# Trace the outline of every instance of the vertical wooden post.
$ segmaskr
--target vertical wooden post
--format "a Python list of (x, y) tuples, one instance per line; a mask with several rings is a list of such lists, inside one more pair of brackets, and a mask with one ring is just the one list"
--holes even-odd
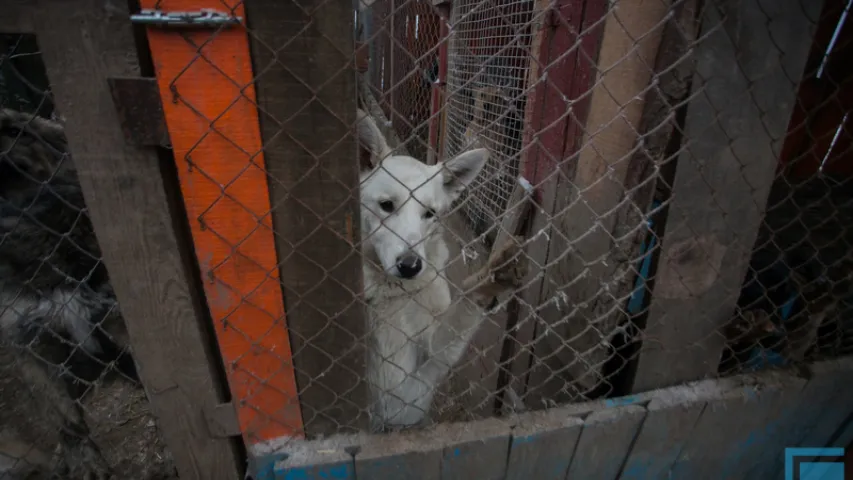
[[(147, 33), (187, 214), (207, 298), (242, 433), (249, 444), (284, 437), (299, 437), (304, 434), (291, 351), (290, 338), (278, 274), (269, 192), (266, 176), (247, 34), (241, 25), (219, 28), (176, 29), (149, 27)], [(142, 0), (142, 7), (158, 7), (167, 12), (193, 11), (205, 7), (221, 11), (224, 5), (218, 0)], [(242, 4), (235, 2), (234, 8), (226, 13), (246, 19)]]
[[(533, 16), (538, 19), (533, 36), (531, 49), (536, 57), (531, 62), (527, 84), (531, 91), (526, 108), (521, 168), (522, 174), (536, 190), (534, 199), (539, 206), (531, 222), (528, 251), (532, 267), (528, 286), (522, 295), (517, 322), (512, 329), (515, 334), (503, 356), (508, 359), (510, 375), (509, 386), (515, 394), (526, 398), (528, 376), (535, 365), (537, 338), (543, 335), (542, 330), (538, 328), (545, 271), (549, 261), (549, 243), (556, 199), (566, 188), (566, 174), (571, 166), (564, 161), (574, 152), (588, 102), (580, 97), (590, 86), (592, 68), (588, 59), (595, 58), (600, 35), (599, 29), (593, 27), (603, 14), (605, 2), (601, 0), (570, 1), (558, 0), (553, 6), (547, 1), (537, 1)], [(571, 109), (567, 101), (573, 101)]]
[(134, 357), (160, 428), (182, 479), (240, 479), (242, 466), (233, 439), (212, 437), (203, 412), (224, 401), (217, 390), (216, 355), (208, 351), (202, 315), (181, 256), (182, 250), (174, 229), (156, 150), (127, 145), (106, 78), (140, 75), (126, 1), (117, 0), (43, 0), (30, 12), (58, 108), (65, 121), (68, 138), (88, 208), (132, 342)]
[(253, 49), (263, 141), (273, 205), (272, 214), (289, 325), (292, 336), (299, 395), (307, 435), (351, 433), (367, 427), (367, 403), (364, 379), (366, 322), (362, 300), (363, 283), (360, 251), (359, 176), (354, 129), (356, 106), (356, 73), (353, 67), (353, 11), (349, 2), (274, 0), (255, 0), (247, 5), (248, 22)]
[(449, 38), (449, 25), (451, 4), (450, 0), (432, 0), (432, 4), (439, 12), (438, 78), (431, 86), (431, 102), (429, 126), (429, 143), (428, 154), (426, 164), (435, 165), (441, 158), (441, 152), (444, 146), (440, 141), (444, 136), (439, 133), (445, 126), (442, 120), (446, 103), (446, 93), (448, 62)]
[(693, 82), (694, 97), (688, 107), (684, 135), (686, 144), (679, 158), (651, 305), (633, 389), (638, 393), (716, 374), (725, 339), (718, 330), (733, 315), (777, 166), (779, 154), (793, 108), (798, 80), (802, 75), (822, 1), (805, 4), (797, 0), (718, 0), (706, 3), (696, 57), (696, 71)]
[[(632, 152), (642, 144), (638, 136), (645, 95), (650, 86), (654, 62), (670, 5), (669, 1), (620, 0), (604, 17), (597, 59), (590, 57), (590, 81), (579, 91), (588, 101), (588, 116), (577, 118), (576, 133), (568, 138), (561, 168), (566, 173), (554, 204), (548, 258), (548, 267), (539, 301), (543, 335), (537, 339), (535, 366), (528, 381), (528, 388), (535, 391), (531, 403), (538, 404), (538, 397), (559, 403), (577, 400), (603, 384), (605, 365), (611, 354), (606, 342), (620, 322), (626, 320), (624, 310), (634, 279), (634, 265), (626, 263), (634, 239), (618, 232), (641, 229), (642, 218), (637, 218), (634, 226), (619, 225), (631, 199), (625, 187)], [(590, 1), (587, 6), (587, 14), (597, 7)], [(584, 56), (578, 62), (587, 63)]]

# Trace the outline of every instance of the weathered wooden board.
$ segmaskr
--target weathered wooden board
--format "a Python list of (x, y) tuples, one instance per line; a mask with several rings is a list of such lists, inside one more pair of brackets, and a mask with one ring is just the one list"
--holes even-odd
[(847, 357), (832, 363), (826, 363), (815, 367), (815, 374), (826, 375), (825, 379), (837, 387), (829, 396), (829, 400), (822, 404), (820, 409), (821, 413), (816, 420), (813, 427), (805, 435), (800, 442), (801, 447), (817, 447), (826, 445), (828, 439), (853, 411), (853, 357)]
[(242, 468), (233, 440), (210, 436), (203, 408), (224, 402), (217, 370), (218, 358), (206, 349), (210, 341), (197, 291), (190, 279), (187, 245), (177, 237), (156, 149), (127, 146), (107, 82), (108, 77), (140, 76), (139, 65), (126, 2), (119, 0), (46, 0), (38, 3), (36, 32), (59, 113), (66, 121), (66, 130), (87, 205), (131, 339), (134, 357), (159, 427), (171, 451), (181, 479), (238, 479)]
[[(544, 67), (567, 72), (559, 78), (573, 78), (572, 70), (577, 55), (572, 51), (563, 62), (553, 62), (552, 42), (557, 41), (559, 46), (565, 46), (569, 44), (567, 28), (556, 31), (548, 25), (550, 2), (543, 0), (535, 0), (533, 10), (533, 21), (531, 25), (531, 55), (537, 61), (531, 61), (526, 81), (531, 91), (525, 104), (523, 142), (520, 163), (520, 174), (538, 190), (534, 197), (537, 207), (526, 239), (528, 243), (526, 252), (530, 260), (531, 272), (525, 281), (526, 289), (520, 294), (521, 300), (512, 328), (507, 330), (507, 339), (501, 355), (507, 360), (504, 366), (508, 373), (502, 406), (512, 405), (516, 401), (523, 402), (533, 349), (531, 343), (535, 335), (537, 319), (536, 307), (542, 286), (541, 271), (547, 263), (548, 227), (548, 215), (545, 209), (553, 204), (553, 198), (544, 199), (541, 190), (559, 182), (558, 178), (549, 179), (548, 174), (555, 166), (553, 159), (562, 150), (566, 119), (561, 119), (559, 109), (545, 109), (546, 101), (553, 105), (560, 100), (560, 94), (568, 94), (571, 86), (563, 86), (562, 91), (542, 80)], [(570, 25), (579, 30), (581, 16), (573, 16)]]
[(287, 447), (283, 448), (279, 453), (286, 453), (286, 458), (264, 465), (260, 465), (253, 474), (255, 480), (329, 479), (352, 480), (356, 478), (353, 454), (356, 450), (359, 440), (356, 436), (346, 435), (339, 435), (327, 439), (311, 441), (295, 441)]
[(803, 3), (798, 0), (727, 0), (705, 4), (702, 23), (702, 39), (697, 46), (693, 96), (687, 112), (684, 137), (688, 143), (679, 158), (656, 279), (633, 391), (642, 391), (703, 378), (716, 372), (724, 342), (717, 329), (733, 314), (777, 164), (777, 158), (795, 99), (796, 85), (791, 78), (800, 78), (810, 46), (816, 15), (822, 2)]
[(392, 434), (377, 436), (362, 445), (355, 457), (355, 467), (356, 477), (363, 480), (401, 479), (414, 478), (429, 480), (438, 480), (441, 475), (441, 465), (443, 453), (444, 440), (431, 431), (402, 434)]
[(573, 455), (584, 424), (583, 418), (572, 414), (564, 409), (559, 408), (543, 412), (535, 412), (525, 415), (513, 430), (507, 467), (506, 480), (526, 480), (530, 479), (553, 480), (563, 480), (572, 461)]
[[(605, 341), (619, 324), (627, 320), (624, 308), (633, 286), (635, 276), (633, 263), (624, 259), (635, 259), (638, 244), (632, 235), (623, 235), (620, 231), (643, 231), (644, 219), (636, 216), (634, 228), (620, 224), (626, 210), (634, 208), (624, 185), (639, 183), (627, 177), (643, 171), (629, 168), (632, 155), (641, 143), (639, 136), (646, 92), (650, 88), (655, 60), (671, 1), (620, 0), (604, 16), (597, 62), (591, 69), (592, 86), (580, 91), (589, 102), (587, 119), (578, 118), (581, 126), (576, 134), (582, 139), (569, 138), (561, 158), (570, 160), (575, 153), (578, 159), (562, 162), (563, 184), (554, 204), (548, 258), (548, 267), (540, 300), (540, 315), (549, 333), (538, 343), (535, 355), (542, 365), (532, 370), (527, 387), (538, 389), (537, 394), (556, 402), (573, 401), (607, 381), (603, 369), (612, 352)], [(596, 2), (587, 2), (585, 16), (591, 14)], [(578, 64), (588, 63), (583, 55)]]
[[(826, 381), (846, 382), (850, 364), (845, 361), (821, 363), (820, 381), (808, 383), (793, 372), (768, 372), (719, 380), (706, 380), (641, 394), (532, 412), (478, 422), (445, 424), (419, 431), (342, 437), (297, 443), (282, 448), (266, 460), (268, 474), (255, 479), (287, 478), (430, 479), (447, 478), (482, 479), (544, 479), (587, 478), (618, 479), (697, 478), (712, 480), (720, 478), (779, 478), (768, 474), (783, 467), (784, 448), (790, 446), (792, 436), (803, 436), (803, 431), (794, 428), (806, 403), (819, 397), (818, 393), (833, 393)], [(847, 404), (847, 418), (816, 421), (825, 437), (816, 440), (815, 446), (838, 445), (850, 441), (849, 411), (853, 404)]]
[(675, 387), (660, 392), (649, 402), (645, 419), (619, 477), (621, 479), (634, 479), (638, 480), (666, 478), (669, 471), (685, 444), (690, 439), (696, 424), (706, 405), (707, 392), (714, 389), (714, 381), (706, 381), (698, 384)]
[[(505, 333), (505, 312), (499, 311), (486, 317), (478, 328), (468, 346), (466, 353), (454, 367), (449, 380), (439, 387), (431, 408), (431, 422), (440, 423), (467, 421), (492, 416), (497, 388), (498, 366), (502, 339)], [(445, 227), (445, 238), (448, 246), (449, 260), (443, 273), (449, 284), (453, 303), (462, 301), (461, 288), (466, 277), (486, 266), (489, 254), (485, 244), (480, 240), (463, 214), (458, 211), (443, 218), (442, 222)], [(460, 314), (471, 314), (467, 309), (461, 307)]]
[[(176, 30), (148, 27), (146, 31), (186, 213), (210, 314), (228, 379), (242, 433), (248, 444), (284, 436), (300, 436), (304, 434), (281, 288), (276, 267), (278, 262), (270, 212), (270, 195), (268, 189), (251, 65), (252, 61), (248, 35), (242, 28)], [(167, 8), (181, 11), (222, 6), (218, 0), (170, 0)], [(244, 6), (236, 3), (232, 13), (245, 20)], [(141, 8), (153, 8), (160, 4), (155, 0), (141, 0)], [(203, 45), (204, 61), (198, 61), (199, 45)]]
[[(532, 61), (526, 82), (532, 90), (525, 108), (525, 121), (521, 168), (522, 174), (536, 191), (534, 198), (536, 206), (528, 235), (527, 250), (532, 271), (525, 281), (526, 288), (520, 295), (518, 314), (505, 355), (508, 359), (510, 375), (507, 392), (512, 391), (533, 408), (555, 404), (541, 385), (528, 385), (531, 372), (538, 368), (549, 369), (550, 365), (541, 364), (540, 344), (554, 341), (541, 319), (541, 312), (552, 300), (542, 298), (547, 267), (559, 253), (549, 247), (554, 232), (552, 225), (558, 198), (572, 192), (568, 174), (573, 168), (573, 162), (565, 161), (575, 153), (588, 109), (588, 91), (593, 80), (593, 63), (600, 39), (600, 19), (604, 12), (606, 2), (602, 0), (579, 2), (561, 0), (552, 5), (546, 1), (535, 2), (534, 12), (539, 21), (532, 42), (537, 61)], [(553, 370), (544, 374), (557, 381), (556, 391), (566, 386), (561, 377), (552, 375)], [(555, 351), (550, 345), (543, 351)], [(582, 37), (576, 32), (585, 32)]]
[(436, 427), (435, 434), (445, 439), (447, 443), (443, 449), (440, 479), (445, 480), (470, 480), (474, 478), (486, 480), (498, 480), (503, 479), (506, 471), (506, 459), (510, 438), (510, 428), (508, 424), (498, 419), (490, 419), (476, 422)]
[(364, 342), (366, 325), (362, 295), (363, 287), (360, 250), (359, 176), (354, 129), (357, 93), (353, 65), (353, 6), (346, 2), (256, 0), (246, 8), (253, 41), (253, 64), (256, 75), (262, 137), (272, 200), (272, 216), (289, 329), (294, 353), (294, 363), (306, 435), (313, 435), (354, 432), (367, 427)]
[(637, 433), (645, 417), (646, 411), (644, 407), (637, 405), (626, 405), (597, 411), (591, 414), (585, 419), (583, 430), (578, 441), (574, 456), (566, 478), (576, 479), (593, 478), (604, 480), (615, 480), (618, 476), (625, 460), (628, 456)]
[(755, 379), (744, 377), (722, 380), (717, 383), (718, 393), (709, 399), (694, 429), (670, 472), (671, 478), (695, 478), (708, 479), (733, 478), (748, 471), (762, 461), (765, 454), (774, 455), (779, 453), (781, 448), (772, 451), (774, 441), (781, 434), (787, 418), (795, 413), (799, 396), (805, 384), (804, 380), (786, 374), (768, 375)]
[[(513, 305), (516, 299), (505, 295), (498, 300), (505, 301), (504, 306), (486, 318), (473, 337), (466, 354), (455, 368), (449, 383), (449, 398), (445, 399), (445, 406), (438, 403), (443, 399), (437, 398), (435, 405), (445, 407), (446, 412), (439, 420), (449, 417), (454, 421), (468, 420), (464, 417), (480, 418), (494, 414), (496, 398), (503, 400), (501, 387), (506, 378), (501, 366), (501, 357), (506, 340), (507, 331), (511, 330), (510, 318), (516, 310)], [(450, 247), (451, 259), (457, 254), (457, 244), (479, 257), (462, 262), (451, 262), (445, 272), (451, 283), (460, 284), (462, 279), (484, 266), (490, 254), (508, 242), (515, 241), (512, 237), (523, 234), (522, 225), (529, 215), (531, 207), (530, 193), (522, 183), (518, 183), (507, 204), (507, 208), (496, 233), (492, 251), (488, 251), (469, 226), (467, 221), (459, 222), (455, 220), (445, 237), (453, 236)]]
[[(809, 366), (811, 377), (799, 396), (795, 413), (790, 416), (781, 434), (783, 447), (801, 447), (808, 448), (825, 446), (833, 431), (853, 410), (853, 361), (853, 357), (844, 359), (825, 361)], [(775, 452), (778, 456), (765, 468), (758, 468), (750, 475), (763, 475), (751, 478), (781, 478), (784, 473), (784, 463), (779, 461), (784, 451)]]

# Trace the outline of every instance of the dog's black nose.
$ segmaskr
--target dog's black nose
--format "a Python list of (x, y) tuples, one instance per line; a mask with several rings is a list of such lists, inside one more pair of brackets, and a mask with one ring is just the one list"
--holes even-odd
[(396, 266), (401, 277), (408, 279), (412, 278), (419, 274), (422, 269), (422, 262), (419, 256), (413, 253), (408, 253), (398, 258)]

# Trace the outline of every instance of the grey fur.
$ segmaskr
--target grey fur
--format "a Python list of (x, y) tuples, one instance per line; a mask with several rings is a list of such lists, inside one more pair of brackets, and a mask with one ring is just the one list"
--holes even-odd
[(0, 110), (0, 341), (0, 348), (8, 349), (15, 354), (16, 373), (31, 389), (35, 401), (42, 406), (46, 421), (52, 422), (61, 434), (60, 478), (110, 479), (110, 469), (97, 447), (91, 440), (80, 406), (69, 387), (69, 371), (76, 376), (76, 367), (90, 360), (100, 367), (117, 363), (127, 376), (135, 377), (135, 368), (123, 343), (126, 336), (98, 243), (88, 216), (82, 192), (61, 124), (12, 110)]

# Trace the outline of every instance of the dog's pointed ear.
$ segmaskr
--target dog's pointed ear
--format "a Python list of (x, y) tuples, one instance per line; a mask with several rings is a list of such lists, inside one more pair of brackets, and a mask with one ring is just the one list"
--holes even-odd
[(358, 108), (357, 115), (357, 134), (359, 146), (359, 160), (361, 171), (368, 171), (374, 168), (386, 157), (390, 155), (391, 151), (384, 137), (372, 117), (362, 110)]
[(479, 174), (489, 158), (489, 151), (483, 147), (465, 152), (443, 163), (443, 182), (445, 186), (454, 197), (461, 194)]

